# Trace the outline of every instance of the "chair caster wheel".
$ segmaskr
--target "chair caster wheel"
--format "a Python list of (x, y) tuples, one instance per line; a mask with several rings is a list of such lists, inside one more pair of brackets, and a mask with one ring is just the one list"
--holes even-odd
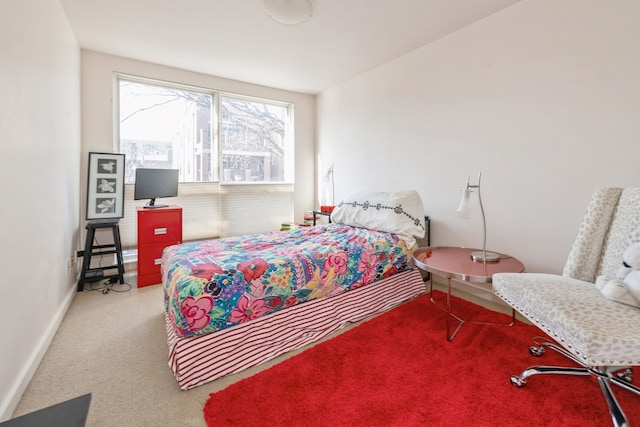
[(633, 380), (633, 370), (629, 368), (627, 368), (623, 370), (617, 373), (616, 372), (616, 377), (624, 381), (631, 383)]
[(511, 384), (519, 388), (523, 387), (526, 383), (527, 382), (523, 380), (518, 376), (514, 375), (510, 377), (510, 380)]
[(531, 356), (537, 357), (541, 356), (545, 351), (543, 346), (532, 346), (529, 348), (529, 352)]

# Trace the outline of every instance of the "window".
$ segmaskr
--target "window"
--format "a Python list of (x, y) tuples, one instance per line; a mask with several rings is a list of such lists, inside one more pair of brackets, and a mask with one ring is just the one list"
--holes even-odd
[(221, 131), (222, 183), (243, 182), (291, 182), (288, 154), (292, 152), (289, 146), (288, 130), (290, 121), (290, 109), (289, 105), (277, 104), (237, 97), (223, 96), (221, 100)]
[[(203, 89), (124, 76), (118, 76), (119, 100), (119, 152), (126, 155), (126, 170), (125, 183), (134, 183), (135, 169), (139, 167), (164, 168), (178, 168), (180, 172), (180, 182), (207, 182), (218, 181), (218, 171), (222, 170), (221, 183), (281, 183), (293, 181), (292, 108), (290, 104), (226, 94), (221, 94)], [(220, 126), (215, 126), (217, 115), (215, 105), (220, 98)], [(221, 156), (217, 155), (216, 148), (220, 140)]]
[(180, 182), (210, 182), (215, 180), (215, 160), (212, 128), (213, 116), (213, 94), (195, 91), (187, 88), (164, 86), (137, 81), (119, 79), (119, 152), (125, 154), (126, 162), (125, 183), (133, 183), (135, 179), (135, 169), (140, 167), (155, 168), (176, 168), (180, 170), (179, 176)]
[(135, 248), (137, 216), (133, 195), (135, 168), (178, 168), (180, 181), (178, 197), (166, 202), (183, 207), (183, 237), (185, 241), (274, 230), (279, 230), (281, 223), (293, 221), (293, 178), (294, 174), (293, 147), (293, 104), (255, 98), (116, 73), (115, 80), (114, 125), (117, 151), (125, 155), (125, 217), (120, 223), (123, 248)]

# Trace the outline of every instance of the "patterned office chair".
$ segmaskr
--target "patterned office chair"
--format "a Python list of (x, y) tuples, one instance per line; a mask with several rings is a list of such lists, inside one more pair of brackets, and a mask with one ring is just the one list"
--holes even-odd
[(549, 335), (556, 343), (546, 342), (530, 348), (532, 356), (541, 356), (546, 348), (554, 349), (576, 362), (583, 367), (564, 367), (534, 366), (526, 369), (518, 376), (511, 376), (511, 382), (518, 387), (524, 386), (530, 376), (540, 374), (558, 374), (588, 376), (596, 378), (607, 402), (614, 426), (627, 426), (628, 422), (613, 393), (611, 385), (619, 386), (640, 396), (640, 388), (632, 384), (633, 368), (640, 366), (640, 308), (605, 299), (593, 283), (600, 274), (613, 278), (622, 263), (622, 253), (631, 243), (640, 242), (640, 188), (602, 188), (594, 193), (564, 268), (562, 275), (527, 273), (501, 273), (493, 276), (493, 289), (494, 293)]

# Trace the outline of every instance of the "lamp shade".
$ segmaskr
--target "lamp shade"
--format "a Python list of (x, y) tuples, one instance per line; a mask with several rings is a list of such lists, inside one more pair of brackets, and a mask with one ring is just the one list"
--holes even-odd
[(323, 178), (323, 180), (328, 183), (333, 176), (333, 172), (334, 166), (332, 163), (327, 170)]
[(313, 4), (313, 0), (264, 0), (264, 7), (269, 17), (278, 22), (287, 25), (295, 25), (303, 22), (312, 17), (314, 11)]
[(456, 212), (458, 217), (463, 218), (469, 218), (471, 209), (470, 208), (469, 200), (470, 198), (471, 190), (465, 189), (462, 192), (462, 196)]
[(335, 194), (334, 167), (335, 165), (331, 164), (322, 178), (324, 183), (323, 187), (324, 189), (323, 204), (333, 206), (334, 202)]

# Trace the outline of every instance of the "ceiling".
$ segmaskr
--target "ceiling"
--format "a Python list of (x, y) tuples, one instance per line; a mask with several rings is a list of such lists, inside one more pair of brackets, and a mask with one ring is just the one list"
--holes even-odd
[(290, 26), (274, 22), (265, 13), (262, 0), (59, 0), (82, 48), (251, 83), (304, 93), (315, 94), (420, 47), (520, 1), (516, 0), (314, 0), (315, 12), (312, 18), (301, 24)]

